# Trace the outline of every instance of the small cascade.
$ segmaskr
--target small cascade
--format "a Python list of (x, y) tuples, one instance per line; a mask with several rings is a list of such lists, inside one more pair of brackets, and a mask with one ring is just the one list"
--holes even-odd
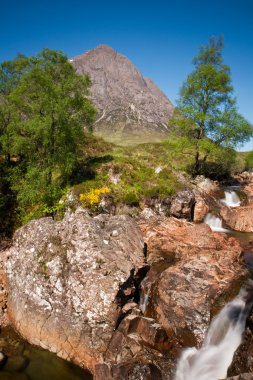
[(225, 191), (225, 198), (220, 200), (222, 203), (229, 207), (239, 207), (241, 203), (240, 199), (236, 193), (235, 191)]
[(227, 370), (232, 361), (234, 353), (240, 344), (242, 338), (242, 334), (245, 328), (246, 319), (252, 306), (252, 291), (242, 289), (239, 294), (234, 300), (227, 304), (213, 320), (211, 324), (205, 339), (201, 348), (197, 349), (194, 347), (186, 349), (179, 360), (177, 368), (175, 380), (213, 380), (222, 379), (227, 377)]
[(212, 230), (212, 231), (217, 232), (228, 232), (229, 230), (223, 228), (222, 225), (222, 219), (217, 217), (214, 215), (210, 213), (208, 213), (205, 218), (204, 223), (208, 224)]

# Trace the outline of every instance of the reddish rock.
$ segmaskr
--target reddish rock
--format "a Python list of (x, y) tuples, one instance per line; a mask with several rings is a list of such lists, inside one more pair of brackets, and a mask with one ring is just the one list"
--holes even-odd
[(253, 202), (253, 183), (250, 183), (244, 187), (243, 190), (246, 194), (248, 199), (249, 204), (252, 204)]
[(193, 219), (195, 223), (198, 223), (203, 222), (204, 219), (209, 210), (209, 207), (206, 202), (204, 198), (199, 195), (196, 195), (196, 201), (194, 209), (194, 217)]
[(160, 279), (157, 284), (154, 299), (154, 306), (156, 319), (165, 330), (170, 338), (176, 338), (179, 343), (184, 346), (197, 346), (202, 342), (210, 323), (211, 317), (219, 311), (220, 307), (237, 294), (244, 279), (246, 274), (241, 268), (238, 262), (238, 251), (232, 251), (229, 246), (226, 249), (208, 254), (197, 255), (170, 267), (162, 273)]
[[(144, 264), (143, 247), (143, 240), (136, 224), (130, 217), (101, 215), (92, 219), (83, 209), (78, 209), (75, 213), (66, 215), (63, 221), (56, 222), (49, 218), (44, 218), (32, 221), (15, 233), (13, 246), (7, 252), (9, 259), (7, 263), (7, 275), (9, 295), (8, 302), (8, 313), (13, 324), (22, 336), (35, 345), (39, 345), (56, 353), (60, 356), (92, 370), (95, 364), (103, 362), (103, 354), (106, 350), (121, 311), (119, 292), (122, 286), (132, 282), (131, 277), (135, 275)], [(118, 231), (117, 237), (112, 236), (114, 229)], [(122, 297), (128, 297), (121, 292)]]
[[(212, 316), (216, 314), (225, 303), (236, 295), (247, 273), (240, 263), (241, 248), (238, 241), (223, 234), (213, 233), (207, 224), (194, 224), (182, 219), (158, 217), (143, 212), (137, 225), (131, 217), (102, 215), (92, 218), (81, 208), (74, 213), (66, 215), (63, 221), (57, 222), (48, 217), (31, 222), (16, 232), (13, 247), (6, 251), (9, 257), (7, 264), (7, 276), (9, 288), (9, 314), (14, 325), (21, 334), (31, 342), (48, 348), (58, 354), (92, 370), (96, 380), (173, 380), (179, 351), (183, 346), (200, 344), (206, 332)], [(140, 289), (149, 289), (149, 306), (144, 316), (137, 305)], [(147, 261), (151, 268), (145, 279), (145, 287), (139, 284), (149, 268), (144, 262), (144, 241), (147, 246)]]
[(253, 207), (252, 205), (248, 205), (248, 206), (232, 208), (228, 207), (225, 206), (221, 208), (220, 214), (225, 221), (228, 226), (237, 231), (249, 232), (253, 232)]
[(188, 346), (197, 345), (201, 343), (209, 325), (211, 317), (216, 314), (225, 303), (236, 295), (247, 274), (240, 263), (239, 258), (241, 251), (240, 245), (234, 238), (230, 238), (223, 234), (213, 233), (206, 224), (195, 225), (182, 220), (178, 220), (174, 218), (156, 220), (152, 223), (140, 222), (140, 226), (143, 232), (148, 249), (148, 260), (152, 262), (162, 258), (170, 261), (171, 265), (157, 277), (157, 281), (153, 283), (150, 299), (152, 306), (152, 315), (166, 331), (170, 341), (176, 340), (179, 345)]
[(189, 256), (200, 254), (202, 255), (210, 253), (215, 257), (217, 256), (217, 251), (226, 250), (228, 246), (239, 255), (241, 249), (239, 243), (233, 238), (228, 238), (225, 234), (213, 233), (208, 225), (204, 224), (196, 224), (191, 223), (171, 217), (172, 218), (159, 218), (148, 221), (144, 219), (140, 220), (138, 224), (143, 232), (144, 238), (148, 248), (149, 263), (162, 257), (174, 259), (182, 259), (186, 260)]

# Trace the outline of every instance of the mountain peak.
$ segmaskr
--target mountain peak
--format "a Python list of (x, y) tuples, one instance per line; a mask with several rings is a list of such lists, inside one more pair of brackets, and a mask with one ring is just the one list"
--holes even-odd
[(126, 56), (117, 53), (114, 49), (107, 45), (103, 44), (87, 52), (72, 59), (71, 61), (79, 74), (83, 74), (88, 73), (92, 82), (91, 92), (93, 101), (98, 111), (98, 116), (93, 129), (99, 134), (105, 136), (111, 135), (115, 137), (117, 135), (120, 139), (129, 134), (142, 136), (149, 135), (158, 134), (165, 137), (167, 130), (167, 122), (171, 115), (174, 107), (170, 101), (166, 96), (151, 80), (144, 78), (140, 72)]
[(99, 45), (95, 48), (92, 50), (101, 50), (109, 52), (114, 52), (114, 53), (116, 52), (113, 48), (106, 44), (101, 44)]

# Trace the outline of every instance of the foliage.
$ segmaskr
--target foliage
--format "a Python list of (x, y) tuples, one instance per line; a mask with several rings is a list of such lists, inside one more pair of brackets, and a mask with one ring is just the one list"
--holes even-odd
[(4, 99), (0, 104), (1, 137), (0, 137), (2, 153), (9, 166), (9, 176), (12, 190), (16, 193), (20, 212), (24, 214), (28, 212), (35, 215), (39, 210), (53, 207), (62, 194), (62, 189), (67, 185), (72, 173), (76, 166), (81, 150), (81, 145), (85, 142), (84, 125), (89, 126), (95, 117), (95, 110), (89, 98), (90, 79), (86, 76), (82, 77), (76, 74), (75, 70), (65, 55), (60, 52), (45, 49), (36, 56), (29, 59), (23, 56), (19, 56), (13, 61), (2, 63), (0, 73), (0, 96)]
[[(144, 144), (132, 147), (120, 147), (108, 145), (108, 151), (104, 151), (104, 155), (98, 157), (96, 151), (92, 152), (95, 156), (96, 160), (89, 159), (88, 162), (95, 166), (94, 176), (73, 187), (80, 200), (85, 196), (86, 205), (95, 210), (100, 201), (94, 193), (94, 189), (98, 189), (106, 187), (110, 188), (110, 195), (107, 199), (107, 203), (115, 206), (125, 204), (132, 206), (141, 206), (152, 199), (156, 199), (161, 201), (171, 195), (182, 186), (174, 173), (174, 167), (179, 162), (177, 153), (167, 148), (174, 145), (167, 141), (162, 143)], [(94, 202), (94, 207), (86, 200), (88, 195)], [(110, 156), (110, 160), (106, 159)]]
[(87, 193), (82, 194), (84, 193), (79, 194), (79, 199), (84, 206), (91, 207), (95, 205), (97, 206), (101, 201), (102, 194), (103, 195), (109, 193), (110, 193), (110, 189), (107, 187), (100, 187), (102, 188), (92, 189)]
[(188, 150), (194, 157), (193, 174), (199, 174), (201, 170), (201, 163), (205, 161), (212, 151), (221, 146), (225, 148), (234, 148), (247, 141), (253, 134), (253, 129), (251, 124), (241, 115), (237, 112), (236, 101), (233, 95), (233, 88), (231, 84), (230, 70), (228, 66), (223, 63), (222, 54), (223, 43), (222, 38), (211, 38), (206, 47), (202, 47), (198, 56), (193, 59), (193, 63), (195, 67), (194, 71), (188, 76), (180, 91), (180, 98), (178, 102), (178, 106), (170, 123), (177, 135), (182, 138), (184, 145), (187, 138)]

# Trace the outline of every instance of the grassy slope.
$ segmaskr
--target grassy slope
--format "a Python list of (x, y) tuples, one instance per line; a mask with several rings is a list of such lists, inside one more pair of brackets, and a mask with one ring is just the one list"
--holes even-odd
[[(188, 143), (178, 144), (174, 139), (157, 142), (138, 144), (133, 140), (130, 145), (128, 140), (126, 144), (121, 146), (105, 141), (101, 138), (88, 135), (83, 154), (88, 158), (80, 163), (81, 171), (81, 175), (75, 177), (75, 183), (74, 190), (77, 195), (93, 193), (94, 189), (106, 187), (111, 191), (109, 197), (114, 205), (117, 204), (140, 205), (144, 204), (155, 198), (161, 200), (170, 196), (178, 190), (184, 188), (189, 177), (185, 172), (188, 166), (193, 163), (194, 152), (188, 147)], [(225, 150), (218, 150), (211, 154), (205, 164), (210, 175), (213, 179), (221, 177), (230, 171), (232, 172), (243, 171), (245, 166), (245, 154), (240, 153), (236, 154), (230, 153)]]
[(162, 199), (168, 197), (183, 186), (180, 182), (176, 173), (178, 169), (184, 168), (186, 161), (177, 155), (172, 143), (164, 142), (149, 143), (130, 146), (117, 146), (106, 142), (99, 138), (89, 137), (86, 153), (87, 157), (92, 156), (83, 163), (83, 181), (80, 177), (74, 187), (76, 195), (89, 193), (93, 189), (98, 189), (102, 187), (106, 187), (110, 189), (110, 196), (114, 204), (121, 203), (125, 203), (131, 205), (136, 205), (155, 197)]

